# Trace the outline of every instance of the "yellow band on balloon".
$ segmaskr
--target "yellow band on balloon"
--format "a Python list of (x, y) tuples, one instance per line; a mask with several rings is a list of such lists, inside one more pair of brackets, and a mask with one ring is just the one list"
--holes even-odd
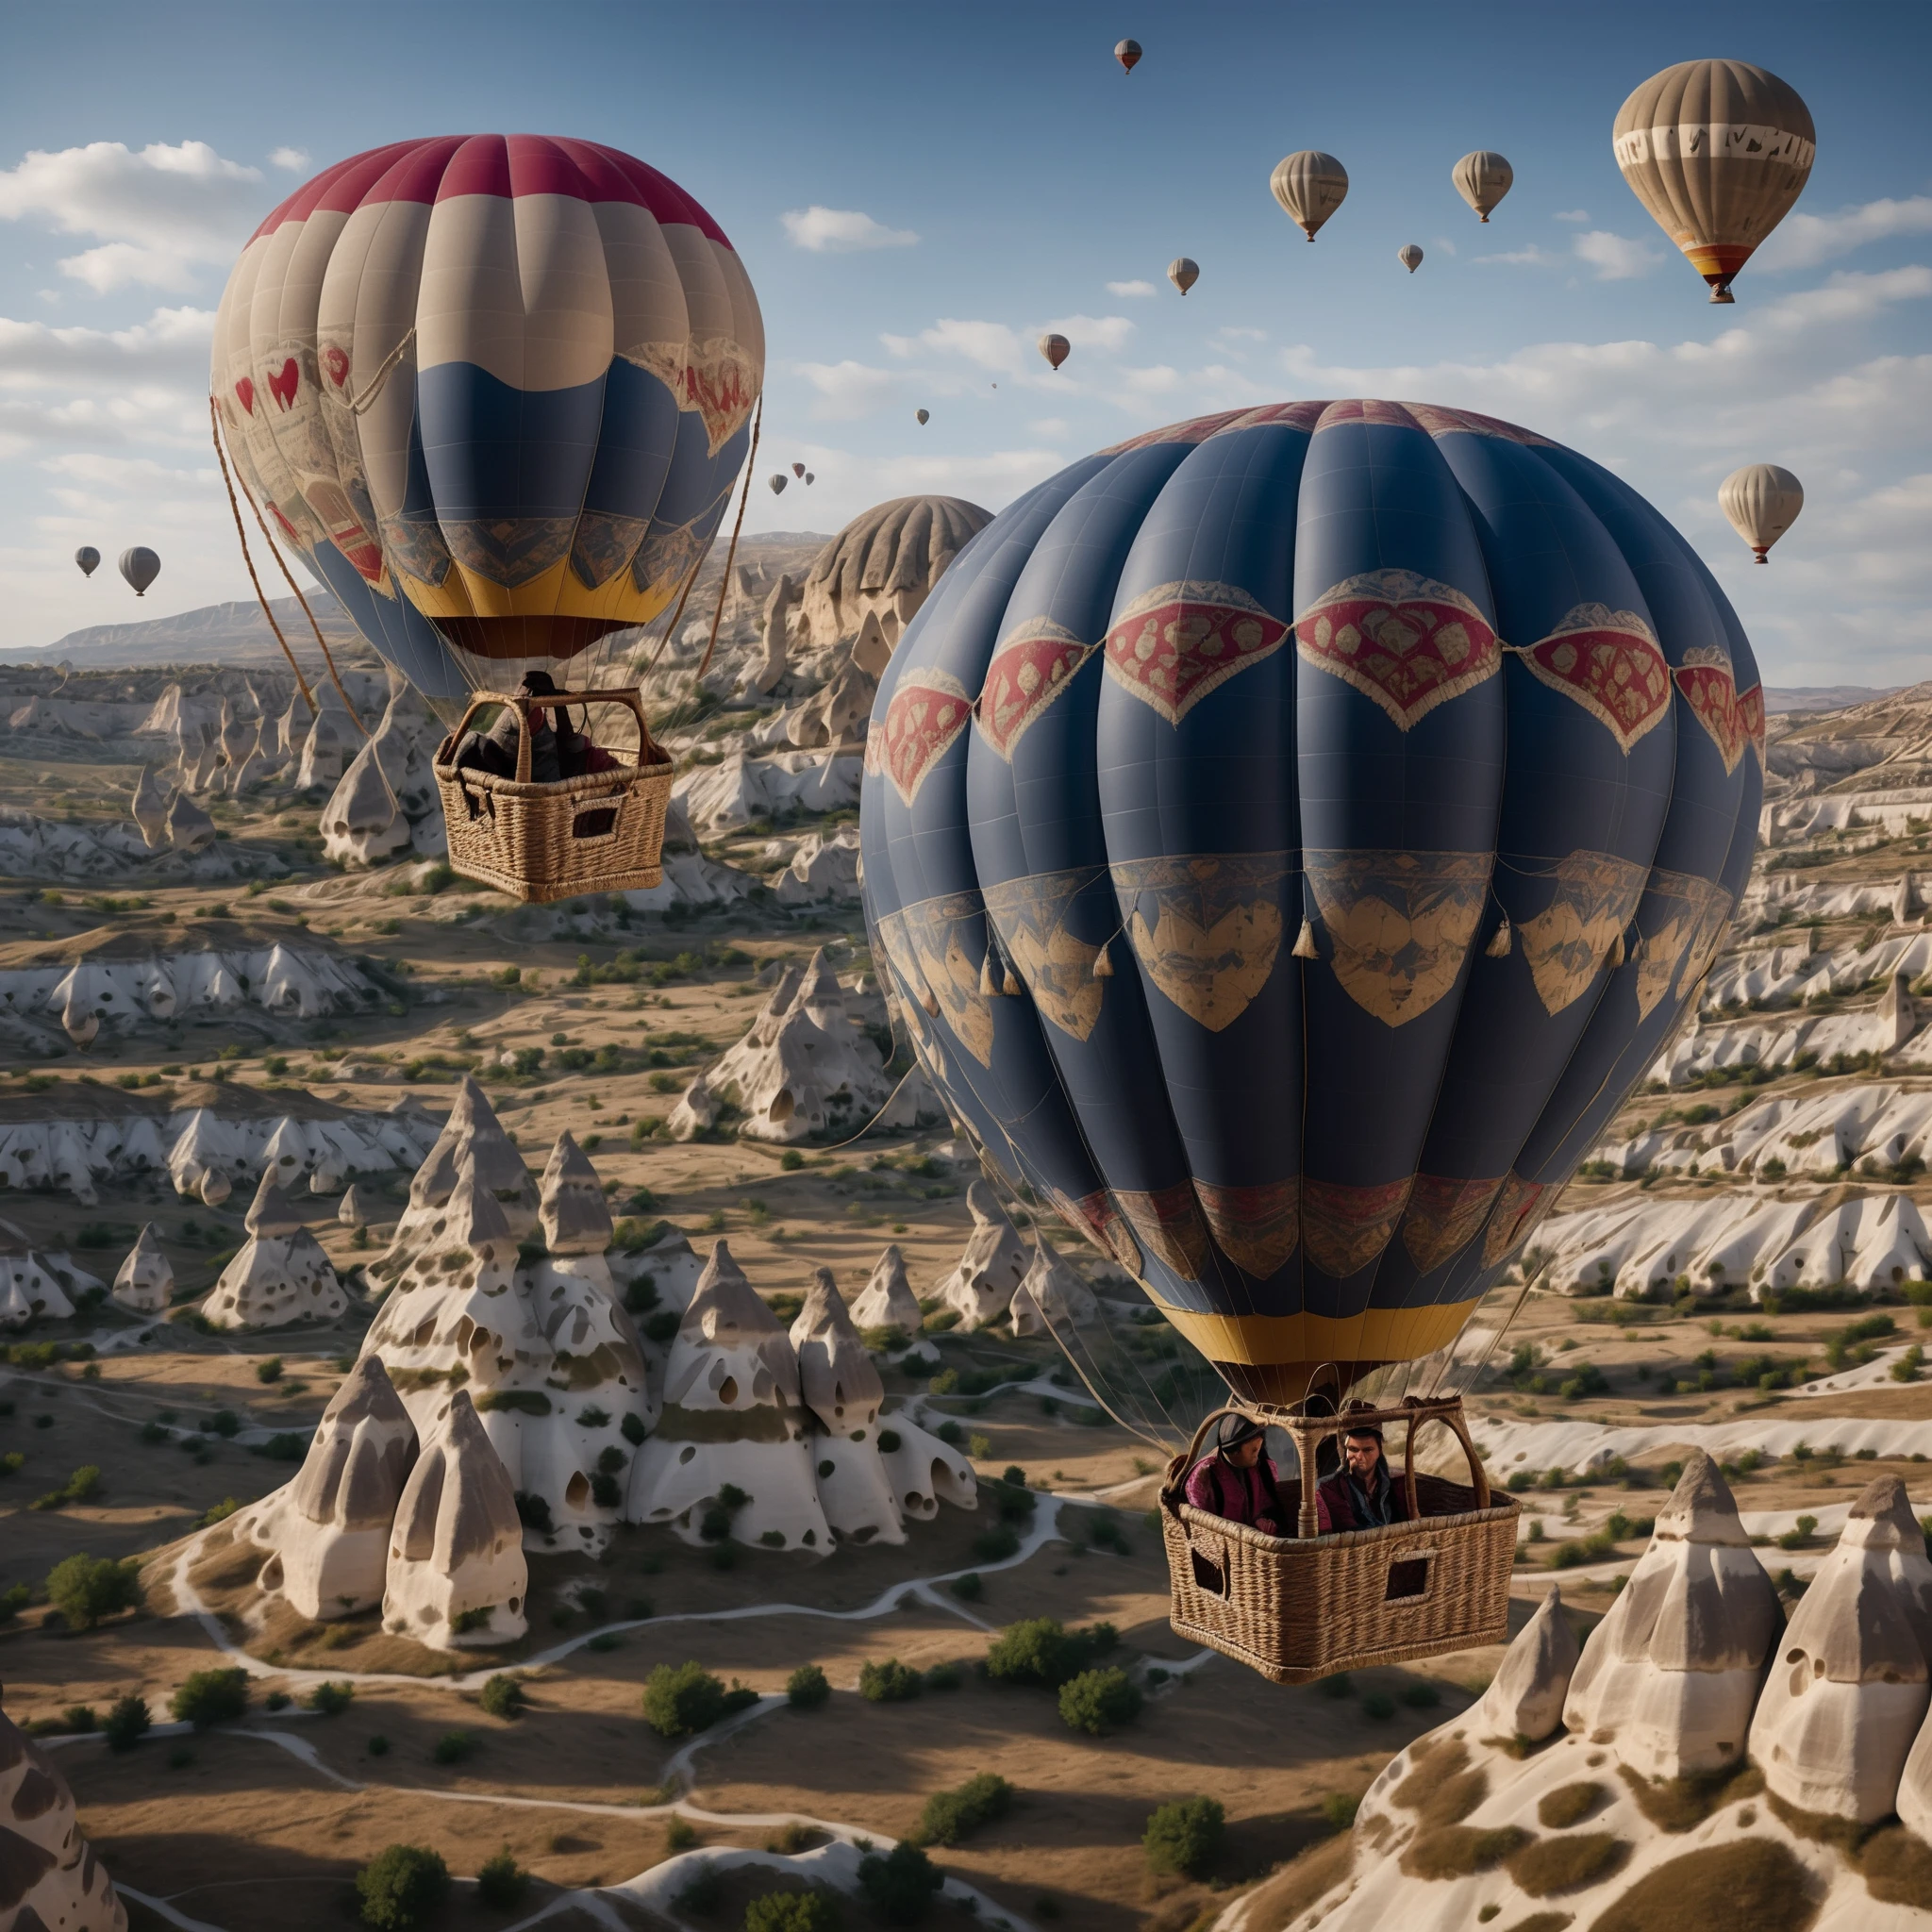
[(1311, 1314), (1231, 1316), (1186, 1310), (1160, 1304), (1163, 1315), (1189, 1342), (1210, 1360), (1257, 1366), (1277, 1364), (1414, 1359), (1432, 1353), (1452, 1341), (1478, 1305), (1474, 1301), (1400, 1309), (1370, 1308), (1356, 1316), (1339, 1318)]

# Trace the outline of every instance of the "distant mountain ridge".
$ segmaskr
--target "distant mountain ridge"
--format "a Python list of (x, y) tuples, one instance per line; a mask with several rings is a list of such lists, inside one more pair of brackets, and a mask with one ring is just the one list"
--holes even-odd
[(1846, 684), (1823, 687), (1767, 687), (1765, 691), (1765, 708), (1768, 714), (1780, 715), (1796, 711), (1831, 711), (1844, 708), (1888, 695), (1906, 687), (1872, 687)]

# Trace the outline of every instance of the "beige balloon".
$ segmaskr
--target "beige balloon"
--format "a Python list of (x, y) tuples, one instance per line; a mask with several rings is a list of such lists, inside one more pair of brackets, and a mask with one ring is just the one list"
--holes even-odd
[(1710, 286), (1713, 303), (1730, 303), (1732, 279), (1795, 202), (1806, 185), (1815, 158), (1815, 129), (1810, 113), (1795, 89), (1760, 68), (1735, 60), (1697, 60), (1679, 64), (1651, 77), (1626, 98), (1613, 124), (1613, 153), (1625, 180), (1643, 206)]
[(1398, 252), (1398, 258), (1412, 275), (1424, 258), (1423, 249), (1418, 245), (1411, 243), (1403, 246)]
[(1183, 256), (1171, 262), (1167, 272), (1169, 278), (1184, 297), (1199, 278), (1200, 271), (1197, 263), (1191, 258)]
[(1309, 242), (1341, 206), (1349, 189), (1346, 170), (1338, 158), (1318, 149), (1292, 153), (1277, 164), (1271, 178), (1271, 190), (1280, 206), (1304, 231)]
[(1055, 371), (1058, 370), (1071, 353), (1071, 344), (1065, 336), (1050, 332), (1040, 337), (1038, 344), (1039, 351)]
[(1487, 224), (1491, 211), (1507, 194), (1513, 183), (1513, 170), (1505, 157), (1492, 151), (1472, 151), (1460, 158), (1452, 169), (1453, 183), (1469, 207)]
[(1740, 468), (1723, 480), (1717, 497), (1724, 515), (1754, 552), (1757, 564), (1768, 562), (1768, 551), (1793, 524), (1803, 508), (1804, 491), (1798, 477), (1776, 464), (1759, 463)]

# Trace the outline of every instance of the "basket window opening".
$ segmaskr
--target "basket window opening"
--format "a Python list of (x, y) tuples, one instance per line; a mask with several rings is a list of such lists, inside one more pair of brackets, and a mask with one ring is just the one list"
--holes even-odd
[(1195, 1585), (1208, 1593), (1224, 1598), (1229, 1593), (1225, 1571), (1210, 1561), (1197, 1550), (1190, 1549)]
[(577, 813), (573, 822), (572, 836), (575, 841), (608, 837), (614, 829), (618, 813), (614, 807), (606, 807)]
[(1432, 1557), (1424, 1556), (1395, 1561), (1390, 1565), (1384, 1601), (1391, 1602), (1417, 1599), (1427, 1594)]

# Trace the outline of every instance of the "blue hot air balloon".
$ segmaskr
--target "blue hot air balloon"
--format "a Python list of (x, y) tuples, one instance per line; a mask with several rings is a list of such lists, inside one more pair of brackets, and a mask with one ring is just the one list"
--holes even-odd
[(873, 716), (861, 808), (866, 915), (929, 1073), (997, 1166), (1121, 1263), (1242, 1399), (1286, 1404), (1448, 1349), (1657, 1051), (1721, 945), (1752, 857), (1764, 767), (1762, 686), (1738, 618), (1690, 544), (1636, 491), (1591, 460), (1537, 434), (1455, 409), (1359, 400), (1274, 405), (1165, 428), (1077, 462), (1013, 503), (963, 550), (893, 652)]

